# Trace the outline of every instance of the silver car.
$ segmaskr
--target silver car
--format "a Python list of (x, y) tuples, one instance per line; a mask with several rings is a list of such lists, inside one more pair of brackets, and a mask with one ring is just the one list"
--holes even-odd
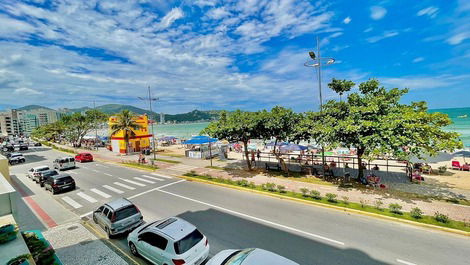
[(217, 254), (206, 263), (206, 265), (299, 265), (299, 264), (286, 258), (272, 252), (265, 250), (257, 248), (247, 248), (249, 249), (236, 250), (232, 249), (228, 250), (223, 250)]
[(154, 264), (163, 265), (197, 265), (201, 264), (207, 259), (209, 252), (209, 246), (207, 238), (193, 225), (182, 219), (175, 217), (169, 218), (144, 225), (136, 229), (128, 235), (128, 243), (132, 254), (137, 256), (140, 255)]
[(35, 177), (40, 175), (40, 172), (46, 171), (51, 169), (47, 166), (40, 166), (32, 168), (28, 171), (27, 176), (32, 179)]
[(115, 235), (130, 231), (141, 225), (143, 222), (143, 217), (139, 209), (131, 202), (125, 198), (121, 198), (111, 202), (107, 203), (99, 208), (93, 212), (93, 221), (100, 226), (101, 226), (108, 236), (110, 238)]

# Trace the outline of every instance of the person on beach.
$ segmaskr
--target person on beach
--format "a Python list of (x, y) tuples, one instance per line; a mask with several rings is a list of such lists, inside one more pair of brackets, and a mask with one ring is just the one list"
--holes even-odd
[(378, 171), (379, 169), (378, 165), (376, 163), (374, 167), (373, 166), (373, 170), (374, 170)]

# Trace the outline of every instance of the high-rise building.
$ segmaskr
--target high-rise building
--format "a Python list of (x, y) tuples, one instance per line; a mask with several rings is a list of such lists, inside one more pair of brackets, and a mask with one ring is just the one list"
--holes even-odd
[(53, 110), (45, 109), (21, 110), (13, 109), (6, 112), (0, 113), (0, 134), (4, 136), (11, 135), (20, 135), (24, 134), (29, 135), (36, 128), (40, 126), (52, 123), (58, 121), (64, 114)]

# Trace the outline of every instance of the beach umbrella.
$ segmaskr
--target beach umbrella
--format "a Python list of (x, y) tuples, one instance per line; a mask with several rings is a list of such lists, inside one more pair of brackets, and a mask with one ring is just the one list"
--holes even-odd
[(464, 161), (465, 164), (466, 162), (465, 157), (470, 157), (470, 151), (459, 151), (455, 153), (454, 152), (453, 157), (463, 157)]
[(204, 144), (216, 142), (219, 140), (217, 138), (213, 138), (207, 137), (208, 138), (203, 138), (195, 139), (193, 138), (189, 140), (183, 142), (182, 144)]
[(301, 151), (308, 149), (306, 148), (308, 147), (296, 144), (287, 144), (280, 146), (280, 150), (284, 152)]

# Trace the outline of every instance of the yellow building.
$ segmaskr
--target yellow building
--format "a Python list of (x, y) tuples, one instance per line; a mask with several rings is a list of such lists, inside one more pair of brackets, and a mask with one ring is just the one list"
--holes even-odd
[[(143, 149), (150, 147), (150, 139), (153, 135), (148, 131), (149, 125), (148, 115), (134, 115), (135, 122), (142, 127), (138, 130), (132, 130), (136, 134), (129, 138), (128, 148), (128, 152), (139, 152)], [(124, 138), (124, 132), (121, 130), (116, 133), (111, 135), (111, 130), (110, 132), (111, 146), (111, 151), (119, 153), (126, 153), (126, 148)], [(117, 116), (111, 116), (108, 122), (110, 130), (113, 124), (115, 124), (119, 121)]]

